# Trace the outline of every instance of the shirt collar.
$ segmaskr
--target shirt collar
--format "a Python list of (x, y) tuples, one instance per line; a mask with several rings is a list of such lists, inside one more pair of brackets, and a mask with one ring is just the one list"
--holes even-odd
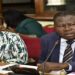
[(62, 38), (61, 39), (61, 43), (63, 43), (67, 41), (66, 39)]
[[(61, 43), (63, 43), (67, 41), (66, 39), (62, 38), (61, 39)], [(75, 41), (75, 40), (74, 39), (74, 41)]]

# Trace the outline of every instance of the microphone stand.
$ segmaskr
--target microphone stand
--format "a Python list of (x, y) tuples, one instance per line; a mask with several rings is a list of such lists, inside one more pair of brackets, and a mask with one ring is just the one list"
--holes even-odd
[(45, 65), (45, 64), (49, 58), (52, 54), (55, 48), (58, 43), (58, 40), (57, 40), (49, 53), (47, 57), (43, 63), (42, 74), (43, 75), (44, 75)]

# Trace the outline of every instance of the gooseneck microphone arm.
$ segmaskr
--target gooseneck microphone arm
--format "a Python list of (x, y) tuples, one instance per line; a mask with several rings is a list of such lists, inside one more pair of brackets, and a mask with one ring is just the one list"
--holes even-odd
[(44, 62), (45, 63), (49, 58), (52, 54), (55, 48), (58, 43), (58, 39), (54, 44), (54, 45), (50, 51), (47, 57)]
[(47, 57), (43, 63), (42, 74), (43, 75), (44, 75), (45, 66), (45, 62), (47, 62), (47, 61), (52, 54), (54, 50), (58, 43), (58, 40), (57, 40), (52, 48), (49, 53)]

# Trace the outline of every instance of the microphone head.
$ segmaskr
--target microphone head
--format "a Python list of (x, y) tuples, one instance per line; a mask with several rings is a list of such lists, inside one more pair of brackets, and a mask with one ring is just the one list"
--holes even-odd
[(56, 46), (59, 42), (59, 41), (58, 39), (55, 43)]

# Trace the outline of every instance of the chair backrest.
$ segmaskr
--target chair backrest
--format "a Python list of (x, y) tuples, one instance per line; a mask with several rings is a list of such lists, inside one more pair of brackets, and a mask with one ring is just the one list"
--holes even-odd
[[(33, 58), (36, 62), (36, 64), (40, 56), (41, 50), (41, 43), (40, 38), (36, 37), (30, 37), (27, 35), (21, 35), (22, 39), (23, 39), (27, 46), (28, 54), (29, 58)], [(53, 26), (52, 28), (49, 27), (48, 29), (48, 26), (43, 28), (45, 29), (47, 33), (50, 33), (54, 31), (54, 30)]]
[(25, 36), (21, 36), (25, 43), (26, 43), (28, 52), (29, 58), (35, 58), (33, 59), (38, 60), (41, 52), (40, 39), (41, 38), (33, 37)]
[(54, 26), (52, 25), (47, 25), (42, 28), (46, 31), (44, 32), (50, 33), (55, 31), (54, 28)]

